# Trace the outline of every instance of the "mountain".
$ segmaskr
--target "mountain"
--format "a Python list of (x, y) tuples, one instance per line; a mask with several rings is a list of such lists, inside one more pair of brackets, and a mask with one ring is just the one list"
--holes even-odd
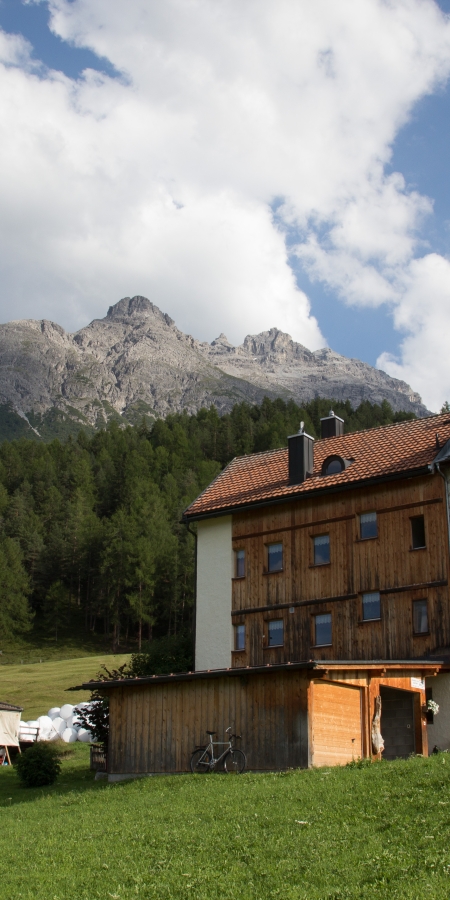
[(238, 401), (257, 403), (265, 396), (306, 401), (316, 396), (350, 400), (355, 406), (365, 399), (379, 403), (386, 398), (395, 411), (402, 409), (425, 415), (427, 411), (418, 395), (408, 385), (361, 361), (344, 357), (327, 348), (312, 352), (276, 328), (246, 337), (242, 345), (235, 347), (222, 334), (209, 345), (179, 331), (172, 319), (145, 297), (123, 298), (111, 308), (103, 319), (96, 319), (75, 334), (70, 334), (54, 322), (30, 320), (12, 321), (0, 327), (0, 404), (14, 431), (23, 427), (54, 433), (74, 426), (97, 427), (114, 416), (134, 424), (144, 415), (155, 417), (183, 410), (191, 412), (214, 403), (220, 412), (228, 411)]

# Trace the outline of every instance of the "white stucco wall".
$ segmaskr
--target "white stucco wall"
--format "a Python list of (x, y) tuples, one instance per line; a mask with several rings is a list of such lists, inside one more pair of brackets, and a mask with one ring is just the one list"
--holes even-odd
[(232, 636), (231, 610), (233, 565), (232, 546), (232, 519), (230, 515), (198, 523), (197, 568), (196, 648), (195, 666), (196, 670), (224, 668), (231, 666)]
[(427, 726), (429, 751), (430, 753), (436, 745), (440, 750), (446, 750), (450, 749), (450, 673), (445, 673), (426, 679), (426, 687), (432, 689), (432, 699), (438, 703), (440, 708), (438, 714), (434, 716), (434, 723)]

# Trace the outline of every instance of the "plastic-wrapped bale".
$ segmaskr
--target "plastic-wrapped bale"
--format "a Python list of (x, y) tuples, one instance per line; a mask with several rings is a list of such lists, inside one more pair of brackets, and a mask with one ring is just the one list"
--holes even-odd
[(54, 730), (53, 725), (53, 721), (49, 716), (43, 715), (37, 719), (39, 730), (38, 741), (47, 741), (50, 739), (50, 735)]
[(60, 707), (53, 707), (48, 711), (47, 715), (52, 719), (53, 719), (60, 716)]
[(77, 741), (77, 737), (78, 733), (77, 730), (71, 727), (66, 727), (61, 736), (64, 742), (69, 743)]
[(67, 724), (67, 728), (68, 727), (78, 728), (81, 727), (81, 721), (78, 715), (74, 714), (66, 719)]
[(54, 729), (60, 736), (67, 726), (66, 720), (60, 717), (56, 717), (53, 721), (52, 724)]
[(78, 741), (89, 743), (93, 742), (94, 738), (91, 732), (85, 728), (81, 727), (77, 733), (77, 737)]
[(74, 709), (73, 705), (69, 704), (64, 704), (60, 709), (60, 714), (59, 712), (60, 717), (66, 720), (71, 716), (73, 715), (73, 711)]

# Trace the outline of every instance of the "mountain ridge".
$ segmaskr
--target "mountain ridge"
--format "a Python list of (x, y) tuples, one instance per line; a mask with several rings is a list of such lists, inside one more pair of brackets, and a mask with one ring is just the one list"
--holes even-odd
[(15, 320), (0, 326), (0, 404), (8, 405), (22, 416), (43, 415), (52, 410), (96, 428), (115, 416), (133, 422), (143, 415), (157, 417), (184, 410), (191, 414), (214, 403), (220, 413), (228, 412), (236, 402), (260, 403), (264, 396), (305, 402), (317, 396), (350, 401), (354, 407), (364, 400), (379, 403), (387, 399), (394, 411), (405, 410), (423, 416), (429, 412), (410, 386), (359, 360), (344, 357), (329, 348), (311, 351), (275, 327), (255, 335), (247, 335), (241, 345), (233, 346), (223, 333), (210, 343), (202, 342), (178, 329), (173, 319), (148, 299), (139, 295), (123, 298), (109, 308), (104, 318), (94, 320), (72, 335), (56, 323), (46, 320)]

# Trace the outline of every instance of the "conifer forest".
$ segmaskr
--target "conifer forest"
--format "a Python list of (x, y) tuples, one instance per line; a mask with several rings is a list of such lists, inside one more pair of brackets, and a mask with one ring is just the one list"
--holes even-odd
[(98, 635), (113, 652), (122, 648), (138, 651), (154, 638), (188, 637), (192, 631), (194, 591), (194, 537), (181, 522), (182, 512), (234, 456), (286, 446), (288, 435), (296, 432), (302, 419), (309, 434), (320, 435), (319, 419), (332, 409), (345, 419), (346, 432), (415, 417), (410, 413), (394, 413), (386, 401), (379, 406), (365, 401), (354, 411), (349, 403), (317, 399), (301, 407), (291, 401), (265, 399), (261, 406), (236, 405), (230, 413), (219, 417), (214, 406), (194, 414), (178, 414), (136, 426), (123, 427), (115, 421), (91, 436), (81, 430), (77, 437), (47, 442), (24, 438), (0, 444), (0, 643), (36, 631), (58, 641), (67, 631)]

